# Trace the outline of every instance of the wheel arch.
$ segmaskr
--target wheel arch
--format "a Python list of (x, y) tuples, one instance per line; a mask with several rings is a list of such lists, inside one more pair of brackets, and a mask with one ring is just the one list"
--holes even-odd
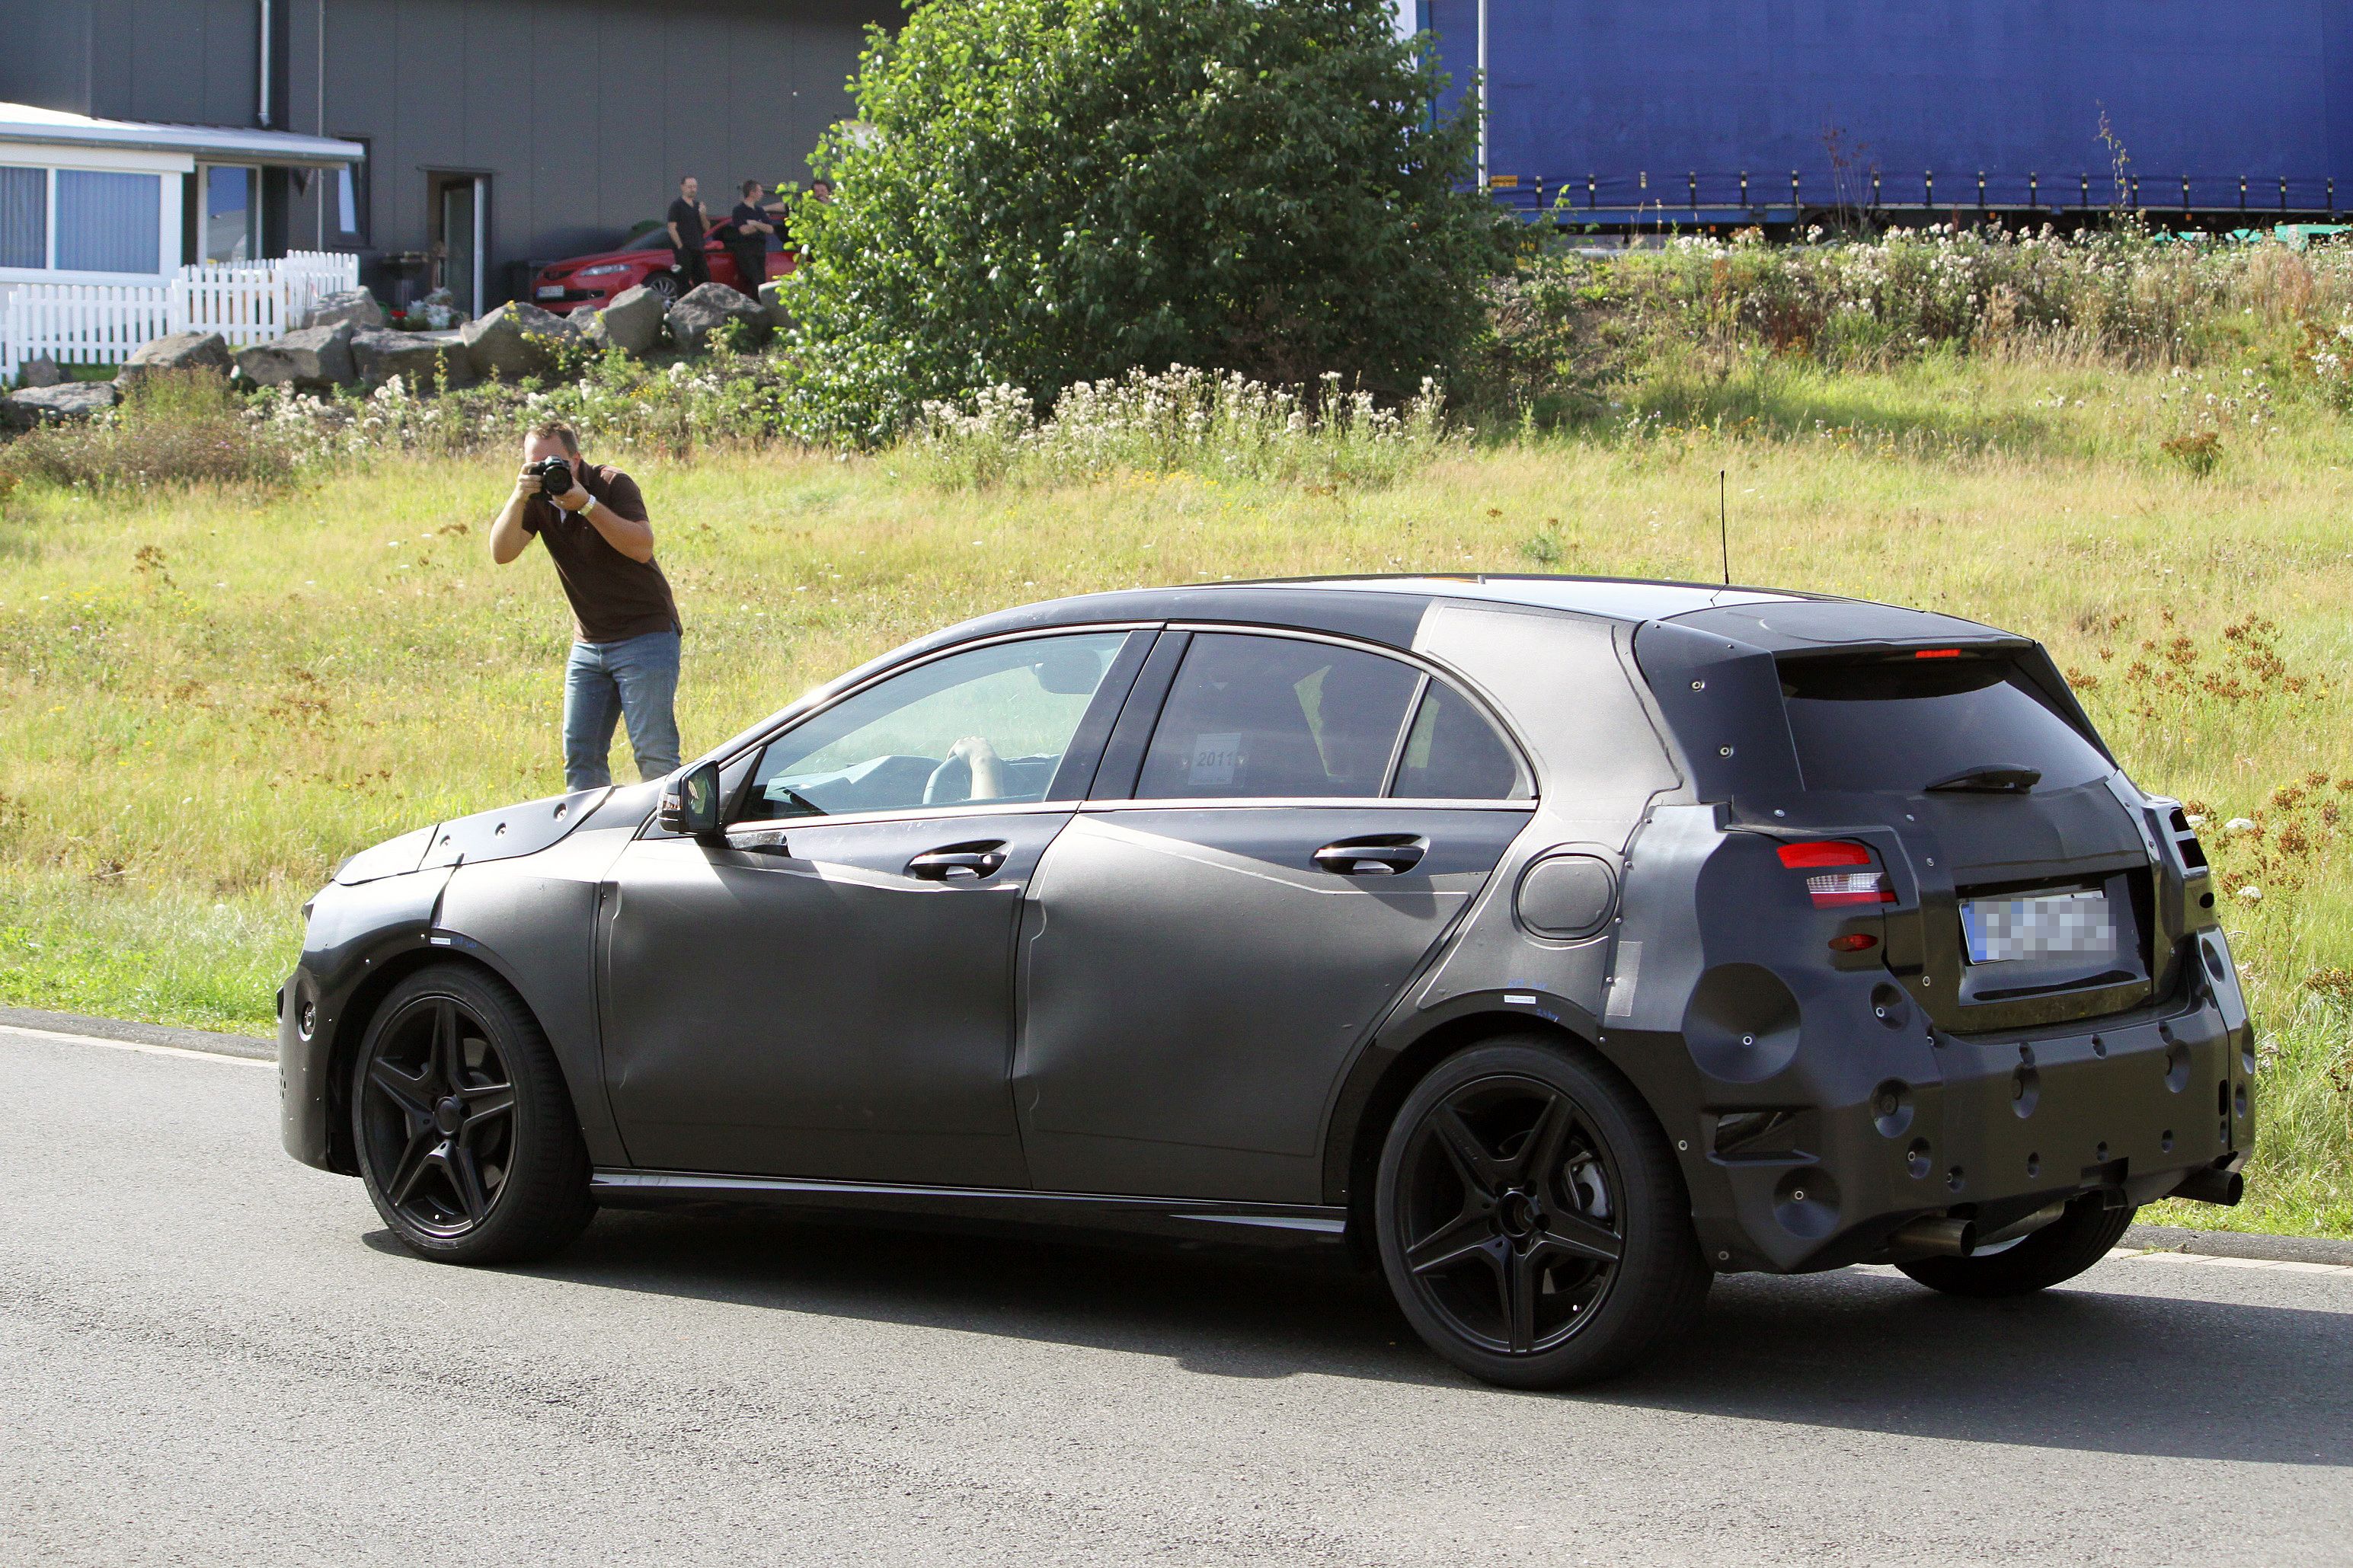
[(1373, 1179), (1388, 1127), (1413, 1088), (1443, 1060), (1483, 1041), (1513, 1035), (1546, 1035), (1575, 1049), (1598, 1055), (1591, 1036), (1546, 1013), (1490, 1000), (1468, 1008), (1453, 1010), (1402, 1039), (1378, 1041), (1361, 1056), (1344, 1089), (1326, 1147), (1324, 1176), (1325, 1202), (1349, 1209), (1349, 1233), (1359, 1254), (1368, 1258)]
[[(485, 952), (421, 942), (387, 956), (354, 989), (340, 1012), (326, 1054), (327, 1139), (331, 1169), (355, 1176), (359, 1171), (351, 1122), (350, 1081), (352, 1064), (385, 1000), (402, 981), (428, 968), (443, 966), (470, 970), (498, 984), (513, 996), (517, 1005), (545, 1033), (544, 1023), (516, 980)], [(576, 1121), (579, 1118), (578, 1093), (566, 1073), (564, 1085)]]

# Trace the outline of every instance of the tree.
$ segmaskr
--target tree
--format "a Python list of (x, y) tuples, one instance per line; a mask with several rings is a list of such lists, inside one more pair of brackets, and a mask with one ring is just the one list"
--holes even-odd
[(886, 437), (925, 401), (1005, 384), (1024, 387), (1043, 405), (1071, 382), (1180, 363), (1301, 385), (1327, 372), (1384, 396), (1403, 397), (1451, 365), (1480, 327), (1480, 286), (1507, 258), (1510, 226), (1470, 184), (1476, 133), (1471, 116), (1435, 117), (1443, 76), (1419, 43), (1395, 37), (1388, 0), (929, 0), (894, 37), (874, 29), (851, 89), (861, 115), (822, 139), (812, 163), (837, 186), (830, 204), (805, 204), (797, 230), (807, 247), (789, 289), (801, 393), (814, 427), (863, 441)]

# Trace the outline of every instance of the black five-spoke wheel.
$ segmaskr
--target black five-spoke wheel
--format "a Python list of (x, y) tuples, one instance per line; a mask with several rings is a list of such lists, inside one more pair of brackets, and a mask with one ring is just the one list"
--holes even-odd
[(1610, 1288), (1625, 1242), (1611, 1196), (1620, 1184), (1609, 1152), (1575, 1103), (1554, 1087), (1532, 1078), (1499, 1076), (1472, 1080), (1451, 1090), (1411, 1131), (1399, 1195), (1408, 1267), (1430, 1306), (1462, 1338), (1492, 1350), (1524, 1355), (1556, 1345), (1582, 1328)]
[(1688, 1201), (1666, 1142), (1635, 1092), (1606, 1064), (1535, 1038), (1484, 1043), (1439, 1064), (1401, 1106), (1383, 1153), (1375, 1198), (1384, 1268), (1402, 1309), (1432, 1348), (1482, 1378), (1520, 1386), (1556, 1386), (1616, 1372), (1691, 1322), (1711, 1279), (1692, 1235)]
[(355, 1147), (370, 1197), (396, 1235), (414, 1251), (449, 1261), (491, 1262), (543, 1255), (570, 1241), (592, 1216), (586, 1152), (561, 1075), (543, 1035), (513, 992), (484, 973), (451, 965), (422, 971), (396, 985), (375, 1014), (357, 1057), (351, 1094)]
[(420, 996), (388, 1020), (370, 1060), (362, 1092), (361, 1125), (373, 1169), (388, 1173), (383, 1180), (385, 1201), (419, 1231), (452, 1237), (485, 1221), (501, 1195), (512, 1163), (515, 1098), (512, 1075), (487, 1026), (450, 995)]

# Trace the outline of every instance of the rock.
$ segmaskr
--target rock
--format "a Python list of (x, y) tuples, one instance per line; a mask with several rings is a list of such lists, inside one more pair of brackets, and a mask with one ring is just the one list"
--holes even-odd
[(236, 353), (237, 367), (247, 379), (264, 386), (290, 385), (308, 390), (321, 390), (358, 379), (352, 344), (355, 331), (348, 321), (332, 324), (308, 327), (265, 343), (247, 347)]
[(355, 331), (376, 330), (386, 326), (386, 316), (375, 296), (366, 289), (355, 289), (325, 295), (305, 316), (301, 323), (302, 327), (312, 328), (348, 322)]
[(224, 338), (218, 333), (182, 332), (156, 338), (141, 346), (121, 368), (115, 380), (126, 388), (152, 372), (166, 370), (213, 369), (226, 375), (234, 368), (232, 356)]
[(728, 286), (713, 282), (699, 285), (670, 306), (664, 318), (671, 337), (683, 351), (702, 353), (712, 333), (732, 321), (744, 322), (754, 342), (764, 341), (769, 332), (769, 316), (764, 305)]
[(46, 388), (62, 384), (65, 378), (57, 362), (49, 356), (40, 355), (26, 361), (20, 369), (20, 384), (26, 388)]
[(437, 385), (467, 385), (472, 379), (469, 358), (458, 333), (376, 331), (354, 332), (349, 341), (356, 378), (373, 391), (397, 375), (412, 392), (424, 392)]
[(88, 418), (116, 405), (120, 397), (118, 384), (111, 381), (66, 382), (49, 386), (16, 391), (0, 401), (0, 423), (12, 429), (26, 430), (40, 424)]
[(568, 320), (521, 300), (500, 306), (461, 328), (461, 338), (475, 375), (514, 382), (552, 368), (555, 346), (577, 342), (578, 329)]
[(600, 316), (600, 327), (606, 342), (634, 355), (646, 355), (659, 347), (665, 335), (666, 303), (660, 296), (642, 286), (635, 286), (616, 296)]
[(782, 333), (792, 326), (792, 315), (784, 296), (782, 279), (764, 283), (759, 289), (759, 300), (765, 311), (772, 331)]

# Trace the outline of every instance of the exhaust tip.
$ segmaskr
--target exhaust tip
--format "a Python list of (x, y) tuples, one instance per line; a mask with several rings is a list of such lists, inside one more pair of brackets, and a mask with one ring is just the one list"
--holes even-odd
[(1978, 1229), (1974, 1220), (1947, 1216), (1926, 1216), (1908, 1222), (1890, 1237), (1890, 1247), (1925, 1255), (1964, 1258), (1973, 1255), (1978, 1246)]
[(2244, 1181), (2242, 1173), (2206, 1167), (2190, 1172), (2169, 1195), (2219, 1206), (2235, 1206), (2243, 1199)]

